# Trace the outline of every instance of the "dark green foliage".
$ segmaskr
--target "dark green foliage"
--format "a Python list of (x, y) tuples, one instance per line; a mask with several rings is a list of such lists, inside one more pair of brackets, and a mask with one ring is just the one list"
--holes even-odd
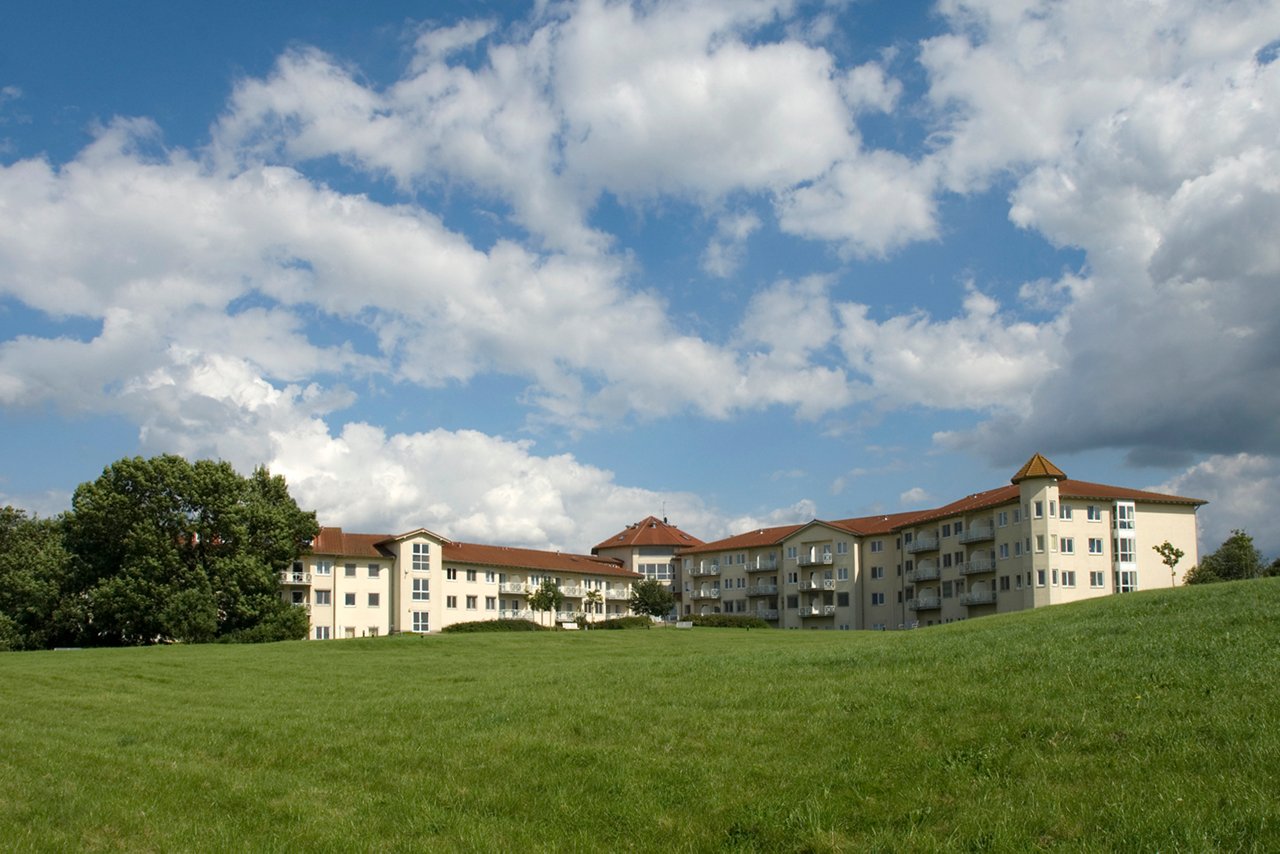
[(528, 620), (501, 619), (496, 620), (465, 622), (452, 624), (441, 629), (441, 633), (483, 633), (508, 632), (547, 631), (546, 627)]
[(669, 614), (674, 604), (674, 596), (666, 584), (655, 579), (646, 578), (637, 582), (632, 585), (632, 591), (629, 604), (632, 611), (636, 614), (662, 618)]
[(533, 610), (541, 612), (554, 612), (560, 608), (564, 600), (564, 595), (554, 581), (548, 579), (543, 581), (538, 589), (528, 597), (528, 604)]
[(74, 602), (64, 603), (64, 591), (70, 560), (63, 546), (60, 520), (27, 517), (24, 511), (11, 507), (5, 507), (0, 510), (0, 649), (39, 649), (67, 642), (75, 636)]
[(590, 628), (595, 629), (618, 630), (623, 629), (652, 628), (653, 620), (647, 616), (628, 616), (612, 618), (590, 624)]
[(700, 627), (733, 628), (770, 628), (769, 623), (759, 617), (746, 615), (710, 614), (708, 615), (692, 615), (681, 618)]
[(0, 644), (26, 649), (61, 645), (130, 645), (182, 641), (301, 639), (307, 634), (307, 614), (281, 600), (278, 580), (318, 531), (314, 514), (301, 511), (289, 495), (284, 479), (259, 468), (249, 477), (240, 476), (226, 462), (198, 461), (194, 464), (175, 456), (123, 459), (106, 468), (96, 481), (81, 484), (73, 496), (73, 510), (58, 521), (27, 519), (22, 512), (7, 508), (0, 516), (0, 615)]
[(1184, 584), (1197, 584), (1258, 578), (1268, 574), (1260, 551), (1254, 546), (1252, 538), (1245, 531), (1237, 529), (1216, 551), (1204, 557), (1198, 565), (1187, 572)]

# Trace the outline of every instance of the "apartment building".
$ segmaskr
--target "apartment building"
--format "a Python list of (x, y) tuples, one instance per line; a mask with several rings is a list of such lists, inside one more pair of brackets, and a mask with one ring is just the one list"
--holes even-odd
[(650, 516), (638, 522), (628, 525), (623, 530), (599, 543), (590, 550), (592, 555), (620, 560), (624, 567), (644, 576), (667, 584), (676, 596), (678, 609), (681, 595), (680, 570), (681, 562), (677, 555), (679, 550), (702, 545), (703, 541), (669, 523), (667, 519)]
[[(428, 632), (459, 622), (501, 618), (568, 621), (581, 615), (592, 621), (629, 614), (631, 584), (642, 577), (615, 558), (455, 542), (422, 528), (399, 535), (350, 533), (336, 527), (322, 528), (309, 553), (280, 578), (284, 600), (309, 610), (311, 639), (373, 636), (397, 632)], [(556, 614), (539, 614), (528, 607), (528, 596), (548, 580), (555, 582), (565, 599)]]
[[(1037, 453), (1002, 487), (976, 493), (935, 509), (762, 529), (681, 550), (683, 614), (728, 613), (757, 615), (782, 628), (881, 629), (928, 625), (1179, 583), (1183, 572), (1198, 562), (1195, 516), (1201, 500), (1073, 480), (1043, 456)], [(1167, 540), (1186, 552), (1176, 574), (1171, 574), (1152, 547)]]

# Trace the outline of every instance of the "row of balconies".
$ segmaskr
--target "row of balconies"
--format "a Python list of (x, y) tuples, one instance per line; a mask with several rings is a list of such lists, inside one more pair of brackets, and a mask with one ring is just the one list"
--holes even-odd
[(811, 553), (806, 555), (803, 554), (798, 556), (797, 561), (798, 566), (803, 567), (812, 566), (829, 565), (833, 565), (833, 555), (830, 553), (815, 554)]
[(826, 605), (811, 605), (801, 606), (798, 610), (800, 618), (832, 616), (836, 613), (836, 606), (831, 603)]
[[(499, 582), (499, 592), (505, 594), (529, 595), (537, 592), (539, 586), (521, 582)], [(630, 591), (625, 588), (610, 587), (600, 591), (605, 600), (624, 600), (630, 598)], [(588, 589), (580, 586), (564, 585), (559, 588), (564, 596), (570, 598), (582, 598), (587, 595)]]
[(710, 564), (710, 565), (694, 567), (690, 569), (688, 574), (692, 577), (701, 577), (716, 576), (720, 574), (720, 568), (718, 564)]
[(797, 586), (800, 591), (817, 591), (819, 590), (832, 591), (836, 589), (836, 581), (833, 579), (817, 579), (815, 580), (801, 580), (797, 582)]
[(746, 592), (747, 596), (759, 596), (776, 595), (778, 592), (778, 586), (775, 584), (758, 584), (747, 588)]
[[(997, 595), (995, 591), (980, 590), (967, 592), (959, 596), (960, 603), (967, 606), (976, 605), (994, 604), (997, 600)], [(908, 609), (914, 611), (941, 609), (942, 601), (938, 595), (924, 594), (908, 600), (907, 605)]]
[[(906, 573), (906, 578), (909, 583), (916, 583), (940, 579), (941, 571), (937, 563), (931, 560), (918, 562), (916, 567)], [(969, 561), (958, 565), (958, 572), (962, 575), (970, 575), (995, 571), (995, 560), (988, 556), (972, 556)]]

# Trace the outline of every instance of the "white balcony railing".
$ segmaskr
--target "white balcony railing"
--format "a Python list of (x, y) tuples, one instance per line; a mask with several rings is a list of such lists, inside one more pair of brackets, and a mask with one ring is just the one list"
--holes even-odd
[(280, 583), (288, 585), (305, 585), (311, 583), (311, 574), (306, 572), (281, 571), (280, 574)]
[(582, 587), (566, 585), (559, 588), (563, 596), (573, 598), (581, 598), (586, 594), (586, 589)]
[(703, 566), (695, 567), (689, 571), (689, 575), (693, 577), (699, 577), (718, 576), (720, 573), (720, 568), (718, 564), (711, 564)]
[(513, 619), (532, 620), (535, 618), (533, 609), (504, 609), (499, 612), (500, 619)]
[(779, 566), (777, 559), (771, 560), (758, 559), (754, 562), (748, 562), (746, 569), (747, 573), (758, 572), (777, 571)]
[(798, 565), (802, 567), (820, 565), (832, 565), (834, 556), (830, 553), (815, 554), (811, 553), (809, 554), (803, 554), (798, 557)]
[(926, 581), (937, 580), (940, 576), (940, 571), (936, 564), (931, 564), (925, 565), (922, 561), (922, 564), (906, 573), (906, 578), (909, 583), (916, 583)]
[(704, 599), (718, 599), (720, 596), (720, 590), (715, 588), (705, 588), (696, 590), (691, 593), (691, 598), (695, 600)]
[(914, 611), (939, 609), (941, 606), (941, 600), (938, 596), (923, 595), (912, 599), (908, 600), (907, 605), (908, 609)]
[(967, 562), (960, 567), (960, 573), (964, 575), (969, 575), (994, 571), (995, 567), (995, 560), (989, 557), (971, 557)]
[(959, 543), (966, 544), (987, 541), (994, 539), (994, 527), (989, 524), (984, 525), (971, 525), (959, 536)]
[(798, 582), (798, 589), (802, 591), (830, 591), (835, 590), (836, 584), (835, 579), (817, 579), (815, 580), (802, 580)]
[(625, 588), (607, 588), (605, 591), (605, 598), (608, 600), (626, 600), (630, 598), (630, 591)]
[(756, 617), (766, 620), (777, 620), (779, 615), (778, 609), (757, 609), (754, 613)]
[(747, 588), (746, 592), (747, 596), (763, 596), (776, 595), (778, 592), (778, 586), (775, 584), (758, 584)]
[(507, 594), (525, 594), (531, 592), (528, 586), (523, 582), (501, 582), (499, 585), (499, 592)]
[(836, 612), (836, 605), (823, 605), (813, 605), (801, 606), (799, 610), (799, 616), (803, 618), (833, 616)]
[(905, 551), (909, 554), (914, 554), (931, 551), (937, 551), (939, 542), (937, 537), (932, 535), (917, 535), (911, 543), (906, 544)]
[(559, 622), (574, 621), (578, 615), (578, 612), (571, 610), (560, 610), (556, 612), (556, 621)]
[(997, 595), (995, 590), (988, 591), (983, 590), (981, 591), (971, 591), (962, 595), (960, 598), (962, 604), (967, 605), (979, 605), (992, 604), (997, 601)]

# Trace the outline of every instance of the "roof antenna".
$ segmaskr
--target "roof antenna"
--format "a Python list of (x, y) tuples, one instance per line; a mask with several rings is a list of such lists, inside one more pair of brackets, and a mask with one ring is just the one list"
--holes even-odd
[(668, 521), (665, 510), (665, 499), (661, 503), (662, 520), (664, 524), (668, 524)]

